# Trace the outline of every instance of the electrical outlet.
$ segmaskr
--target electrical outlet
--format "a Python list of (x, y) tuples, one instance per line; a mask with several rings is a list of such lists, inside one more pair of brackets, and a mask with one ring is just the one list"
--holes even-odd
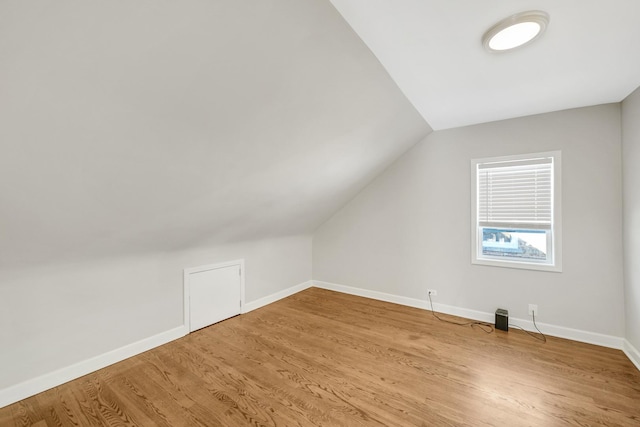
[(538, 306), (535, 304), (529, 304), (528, 309), (528, 314), (531, 315), (538, 315)]
[(433, 297), (437, 296), (437, 290), (431, 289), (427, 289), (427, 295)]

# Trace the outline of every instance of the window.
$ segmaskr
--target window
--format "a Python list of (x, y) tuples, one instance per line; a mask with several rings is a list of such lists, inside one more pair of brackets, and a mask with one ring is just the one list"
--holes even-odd
[(561, 271), (561, 246), (560, 151), (553, 152), (485, 159), (471, 160), (472, 192), (472, 263), (505, 267), (555, 271)]

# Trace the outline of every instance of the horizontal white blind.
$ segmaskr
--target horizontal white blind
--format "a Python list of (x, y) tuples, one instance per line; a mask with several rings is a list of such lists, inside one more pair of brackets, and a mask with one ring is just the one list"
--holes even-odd
[(544, 229), (550, 229), (553, 216), (553, 158), (540, 158), (520, 161), (479, 164), (477, 170), (478, 200), (478, 225), (486, 227), (510, 227)]

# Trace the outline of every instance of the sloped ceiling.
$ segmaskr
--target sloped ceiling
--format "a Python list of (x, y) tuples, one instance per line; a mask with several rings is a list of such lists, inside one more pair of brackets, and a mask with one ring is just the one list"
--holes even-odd
[[(640, 0), (535, 0), (454, 0), (330, 0), (376, 55), (402, 90), (435, 130), (566, 109), (621, 101), (640, 85)], [(491, 54), (482, 49), (481, 36), (501, 19), (527, 10), (543, 10), (550, 14), (550, 22), (545, 33), (535, 42), (515, 51)]]
[(170, 250), (199, 244), (201, 240), (220, 242), (310, 232), (361, 189), (369, 180), (431, 130), (379, 63), (327, 0), (183, 0), (98, 1), (72, 0), (8, 0), (0, 2), (0, 269), (74, 257), (149, 250)]

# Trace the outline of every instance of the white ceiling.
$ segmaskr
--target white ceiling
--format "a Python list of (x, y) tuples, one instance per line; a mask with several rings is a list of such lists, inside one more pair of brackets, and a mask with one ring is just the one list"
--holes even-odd
[[(330, 0), (378, 58), (401, 89), (429, 124), (436, 130), (572, 108), (621, 101), (640, 85), (640, 0), (539, 0), (535, 1), (475, 0)], [(515, 51), (495, 54), (488, 53), (482, 48), (481, 37), (496, 22), (513, 14), (529, 10), (544, 10), (550, 14), (550, 23), (545, 34), (533, 43)]]

